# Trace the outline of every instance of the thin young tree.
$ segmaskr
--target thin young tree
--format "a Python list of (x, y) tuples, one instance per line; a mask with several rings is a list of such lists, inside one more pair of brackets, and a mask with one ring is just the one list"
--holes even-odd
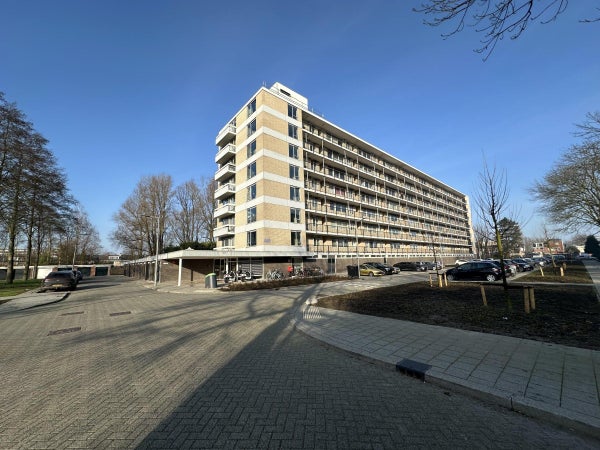
[(504, 263), (504, 252), (502, 240), (501, 218), (505, 217), (508, 208), (509, 192), (505, 171), (499, 171), (494, 167), (490, 169), (486, 162), (484, 161), (483, 171), (479, 173), (479, 184), (474, 198), (478, 216), (481, 221), (487, 225), (490, 230), (492, 230), (501, 263), (500, 265), (503, 287), (505, 291), (508, 309), (512, 311), (512, 303), (508, 291), (507, 276)]

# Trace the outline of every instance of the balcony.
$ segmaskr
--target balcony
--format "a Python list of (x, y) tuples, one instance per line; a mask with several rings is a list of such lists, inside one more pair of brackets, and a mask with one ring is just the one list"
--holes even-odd
[(231, 141), (235, 137), (236, 133), (236, 126), (231, 124), (227, 124), (218, 134), (216, 140), (216, 146), (220, 146), (227, 142), (227, 141)]
[(226, 225), (216, 228), (213, 233), (213, 234), (215, 238), (218, 238), (229, 235), (234, 235), (235, 233), (235, 225)]
[(234, 195), (235, 193), (235, 184), (231, 183), (228, 183), (224, 185), (215, 190), (215, 199), (217, 200), (224, 197), (228, 195)]
[(236, 168), (235, 164), (228, 163), (219, 169), (218, 169), (215, 175), (215, 181), (219, 181), (226, 177), (229, 178), (234, 175), (235, 175), (236, 169)]
[(219, 149), (215, 157), (215, 161), (217, 164), (221, 164), (226, 161), (234, 157), (236, 152), (236, 147), (234, 144), (230, 143)]
[(223, 205), (215, 210), (214, 215), (215, 219), (223, 216), (235, 214), (235, 204), (226, 204), (228, 205)]

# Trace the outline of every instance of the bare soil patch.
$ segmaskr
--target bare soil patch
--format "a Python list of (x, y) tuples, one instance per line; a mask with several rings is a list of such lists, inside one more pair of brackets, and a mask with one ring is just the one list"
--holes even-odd
[(600, 305), (594, 287), (590, 285), (534, 285), (536, 310), (525, 315), (522, 289), (508, 290), (512, 304), (512, 310), (508, 309), (505, 293), (501, 285), (485, 286), (488, 307), (483, 305), (479, 283), (450, 283), (447, 288), (431, 287), (428, 281), (319, 299), (318, 306), (377, 316), (515, 337), (596, 350), (600, 350)]

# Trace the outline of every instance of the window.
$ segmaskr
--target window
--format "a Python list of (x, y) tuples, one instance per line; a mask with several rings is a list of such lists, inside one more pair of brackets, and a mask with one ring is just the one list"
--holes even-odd
[(247, 233), (247, 247), (256, 246), (256, 231), (250, 231), (248, 232)]
[(254, 140), (248, 144), (247, 147), (247, 158), (249, 158), (255, 154), (256, 150), (256, 140)]
[(247, 209), (247, 223), (251, 223), (256, 221), (256, 207), (252, 207)]
[(256, 184), (251, 184), (247, 189), (247, 200), (252, 200), (256, 198)]
[(289, 170), (289, 174), (290, 178), (297, 180), (299, 179), (299, 166), (291, 165), (290, 163)]
[(347, 238), (333, 238), (332, 241), (332, 245), (335, 247), (349, 247), (349, 242)]
[(329, 175), (341, 180), (344, 180), (345, 178), (345, 172), (340, 170), (329, 167), (328, 166), (328, 171)]
[(290, 104), (288, 104), (288, 116), (294, 119), (298, 118), (297, 117), (297, 107)]
[(291, 234), (291, 245), (296, 246), (301, 246), (301, 232), (299, 231), (292, 231)]
[(248, 117), (256, 111), (256, 99), (254, 99), (248, 104), (247, 109)]
[(300, 223), (300, 209), (298, 208), (290, 208), (290, 221), (293, 223)]
[(296, 201), (300, 201), (300, 188), (291, 186), (290, 189), (290, 200)]
[(255, 176), (256, 176), (256, 162), (253, 162), (247, 166), (247, 178), (249, 179)]
[(289, 144), (289, 157), (291, 158), (298, 159), (298, 147), (297, 145)]
[(288, 136), (294, 138), (294, 139), (298, 139), (298, 127), (294, 125), (290, 124), (288, 124)]
[(247, 135), (250, 136), (256, 132), (256, 119), (253, 119), (247, 126)]
[(335, 202), (331, 202), (329, 205), (330, 210), (333, 211), (340, 213), (346, 213), (347, 209), (347, 205), (342, 203)]

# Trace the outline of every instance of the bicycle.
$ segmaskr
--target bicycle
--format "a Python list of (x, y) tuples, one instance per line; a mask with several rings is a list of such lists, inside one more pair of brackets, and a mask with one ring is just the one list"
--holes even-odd
[(273, 269), (272, 269), (266, 273), (266, 278), (269, 280), (278, 280), (283, 279), (283, 275), (281, 271), (279, 269), (275, 268)]

